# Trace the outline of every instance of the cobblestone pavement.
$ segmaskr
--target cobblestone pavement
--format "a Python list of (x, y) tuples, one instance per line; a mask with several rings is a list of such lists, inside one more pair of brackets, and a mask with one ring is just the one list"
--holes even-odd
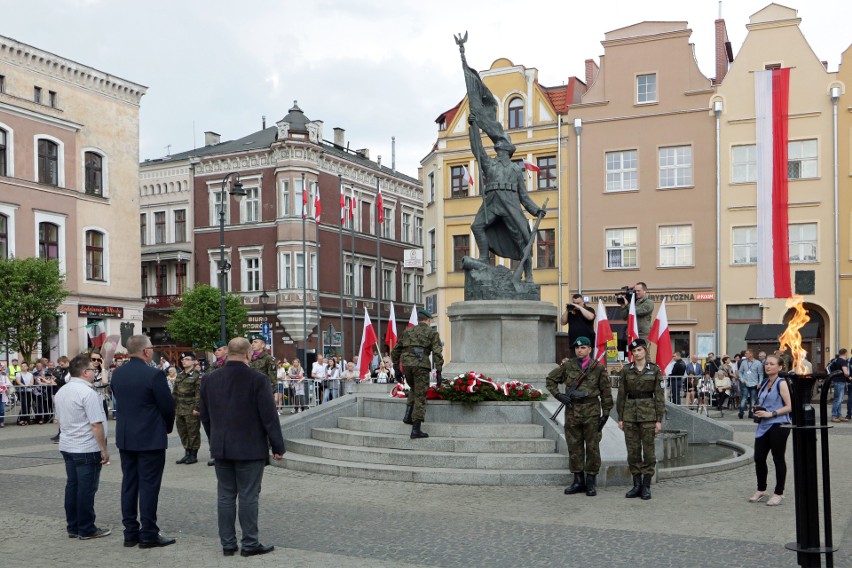
[[(183, 454), (175, 434), (171, 438), (159, 510), (162, 532), (178, 539), (178, 544), (157, 550), (123, 549), (119, 503), (120, 468), (118, 451), (112, 446), (112, 464), (104, 468), (96, 504), (99, 525), (113, 528), (112, 536), (87, 542), (65, 538), (63, 507), (64, 467), (56, 447), (47, 439), (56, 431), (54, 426), (8, 426), (0, 432), (0, 526), (4, 527), (0, 555), (4, 566), (52, 567), (57, 566), (226, 566), (245, 561), (255, 566), (450, 567), (628, 566), (638, 568), (744, 566), (796, 566), (796, 555), (783, 547), (795, 538), (792, 466), (788, 478), (786, 503), (774, 509), (745, 501), (755, 488), (753, 466), (716, 474), (666, 481), (654, 485), (652, 501), (624, 500), (624, 488), (602, 488), (596, 498), (562, 495), (562, 487), (473, 487), (386, 482), (335, 477), (268, 468), (264, 478), (260, 522), (262, 542), (277, 546), (271, 555), (247, 559), (222, 557), (216, 532), (215, 472), (202, 462), (187, 467), (173, 464)], [(843, 475), (852, 470), (852, 426), (850, 422), (832, 430), (832, 478), (834, 541), (840, 548), (834, 566), (852, 567), (851, 528), (852, 476)], [(722, 420), (736, 428), (735, 441), (752, 444), (754, 425), (731, 414)]]

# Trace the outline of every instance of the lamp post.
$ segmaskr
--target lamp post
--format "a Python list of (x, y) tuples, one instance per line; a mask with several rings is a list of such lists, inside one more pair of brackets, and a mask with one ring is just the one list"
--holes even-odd
[(231, 190), (228, 194), (238, 199), (245, 197), (246, 193), (240, 181), (239, 174), (231, 172), (226, 175), (222, 182), (219, 213), (220, 258), (218, 263), (219, 273), (220, 303), (220, 341), (227, 342), (226, 318), (226, 282), (227, 274), (231, 267), (230, 263), (225, 260), (225, 235), (224, 231), (225, 225), (225, 213), (227, 201), (225, 193), (228, 182), (232, 175), (235, 176)]
[(263, 321), (261, 329), (262, 333), (266, 336), (266, 330), (269, 329), (269, 335), (267, 342), (270, 348), (271, 353), (270, 354), (274, 357), (271, 326), (269, 326), (267, 319), (267, 312), (266, 314), (267, 303), (269, 299), (269, 296), (265, 289), (260, 296), (260, 300), (262, 305), (263, 313)]

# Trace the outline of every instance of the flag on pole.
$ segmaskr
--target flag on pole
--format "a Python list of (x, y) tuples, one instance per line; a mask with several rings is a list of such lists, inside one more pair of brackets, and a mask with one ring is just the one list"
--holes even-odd
[(673, 367), (673, 352), (671, 339), (669, 330), (664, 298), (651, 329), (648, 337), (649, 341), (656, 344), (655, 362), (661, 369), (664, 375), (668, 375)]
[(525, 170), (540, 173), (540, 168), (536, 165), (529, 161), (525, 159), (523, 159), (523, 165)]
[(414, 327), (418, 325), (417, 309), (416, 305), (412, 305), (412, 310), (409, 321), (408, 322), (407, 327)]
[(757, 226), (757, 298), (786, 298), (792, 295), (789, 258), (788, 197), (788, 126), (789, 68), (755, 71), (756, 144)]
[(379, 225), (384, 224), (384, 217), (383, 200), (381, 187), (379, 185), (378, 189), (376, 206), (377, 204), (377, 217)]
[[(635, 293), (631, 297), (629, 308), (627, 326), (627, 344), (629, 345), (634, 340), (639, 338), (638, 328), (638, 324), (635, 305)], [(632, 354), (628, 346), (627, 357), (629, 361), (632, 361)]]
[(375, 331), (372, 325), (368, 312), (365, 307), (365, 317), (364, 324), (359, 352), (359, 379), (364, 377), (365, 375), (369, 375), (370, 369), (369, 367), (373, 357), (373, 346), (379, 342)]
[(340, 193), (340, 220), (341, 226), (345, 225), (346, 217), (345, 191), (341, 184)]
[(93, 323), (86, 326), (88, 335), (94, 348), (100, 348), (106, 339), (106, 325), (104, 320), (98, 320)]
[(384, 343), (387, 344), (389, 349), (392, 350), (397, 343), (398, 339), (396, 328), (395, 312), (393, 302), (390, 303), (390, 314), (387, 326)]
[(596, 318), (596, 343), (594, 353), (594, 359), (599, 362), (606, 362), (607, 342), (613, 339), (613, 335), (602, 300), (599, 299), (598, 304)]
[(316, 223), (320, 223), (321, 219), (321, 208), (320, 193), (319, 182), (314, 185), (315, 190), (314, 197), (314, 216)]
[(472, 176), (469, 172), (466, 166), (462, 166), (464, 179), (466, 180), (469, 186), (473, 187), (474, 185), (474, 180)]
[(356, 200), (354, 190), (354, 186), (352, 186), (350, 195), (349, 214), (349, 219), (353, 221), (354, 217), (356, 206)]
[(306, 188), (303, 183), (301, 188), (302, 194), (302, 216), (306, 219), (308, 215), (308, 193)]

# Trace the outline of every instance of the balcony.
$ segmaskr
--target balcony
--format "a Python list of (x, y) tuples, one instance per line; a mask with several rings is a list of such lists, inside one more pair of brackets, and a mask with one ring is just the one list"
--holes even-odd
[(145, 304), (145, 309), (174, 309), (180, 305), (180, 295), (160, 295), (158, 296), (144, 296)]

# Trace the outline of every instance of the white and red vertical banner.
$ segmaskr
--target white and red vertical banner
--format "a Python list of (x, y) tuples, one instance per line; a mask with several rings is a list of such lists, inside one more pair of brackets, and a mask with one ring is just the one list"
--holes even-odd
[(106, 324), (104, 320), (98, 320), (86, 326), (88, 335), (91, 341), (92, 346), (96, 349), (101, 347), (104, 343), (107, 337), (106, 334)]
[(321, 223), (321, 209), (320, 192), (319, 183), (317, 182), (314, 186), (314, 216), (316, 223)]
[(370, 371), (370, 364), (374, 356), (373, 348), (378, 342), (377, 335), (373, 327), (366, 308), (365, 309), (365, 317), (364, 324), (359, 352), (359, 378), (363, 379), (365, 376), (369, 377)]
[(418, 323), (417, 309), (416, 305), (413, 305), (409, 321), (408, 322), (407, 327), (413, 327), (417, 326), (419, 322)]
[(605, 363), (607, 350), (607, 342), (613, 339), (613, 333), (611, 329), (603, 302), (599, 299), (597, 308), (596, 321), (596, 330), (595, 334), (596, 342), (594, 349), (594, 360)]
[(655, 362), (661, 369), (664, 375), (669, 375), (670, 371), (673, 366), (673, 352), (671, 339), (669, 330), (664, 298), (659, 310), (650, 330), (648, 340), (656, 345)]
[(465, 179), (470, 187), (474, 187), (474, 180), (472, 176), (466, 167), (467, 166), (462, 166), (464, 179)]
[(345, 190), (341, 184), (340, 191), (340, 220), (341, 226), (345, 225), (347, 213), (346, 203), (345, 198)]
[(303, 182), (301, 190), (302, 190), (302, 215), (305, 220), (308, 216), (308, 189)]
[(637, 316), (635, 306), (635, 294), (632, 294), (629, 306), (627, 325), (627, 359), (633, 362), (632, 353), (629, 346), (634, 340), (639, 338)]
[[(380, 225), (384, 223), (384, 216), (383, 199), (381, 187), (379, 186), (377, 194), (377, 199), (376, 203), (377, 209), (377, 216), (378, 224)], [(381, 234), (379, 230), (377, 230), (377, 234)]]
[(755, 71), (756, 146), (757, 188), (756, 196), (757, 210), (757, 298), (787, 298), (792, 296), (789, 257), (788, 195), (788, 128), (789, 68)]
[(354, 191), (354, 185), (351, 189), (350, 197), (349, 212), (349, 218), (351, 222), (354, 218), (356, 206), (356, 199)]
[(385, 336), (384, 343), (388, 346), (388, 350), (392, 350), (398, 341), (395, 316), (394, 304), (391, 301), (390, 306), (390, 314)]

